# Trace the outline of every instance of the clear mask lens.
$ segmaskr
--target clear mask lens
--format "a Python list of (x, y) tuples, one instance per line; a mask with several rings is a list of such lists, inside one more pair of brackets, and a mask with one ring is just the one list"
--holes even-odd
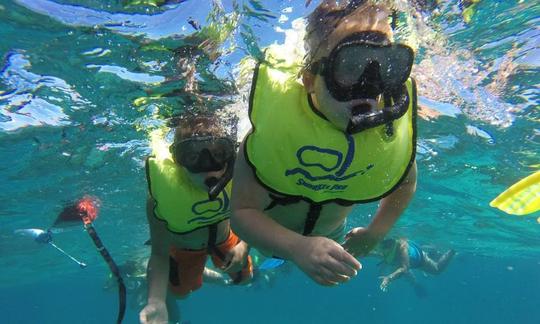
[(403, 45), (377, 46), (362, 44), (349, 44), (339, 49), (332, 60), (331, 72), (336, 84), (343, 87), (353, 87), (358, 84), (378, 80), (384, 88), (390, 88), (394, 89), (402, 85), (409, 76), (412, 62), (412, 50)]
[(234, 158), (234, 144), (229, 138), (203, 137), (195, 137), (183, 140), (171, 146), (171, 151), (176, 162), (185, 167), (191, 172), (196, 173), (222, 170), (226, 166), (227, 162)]

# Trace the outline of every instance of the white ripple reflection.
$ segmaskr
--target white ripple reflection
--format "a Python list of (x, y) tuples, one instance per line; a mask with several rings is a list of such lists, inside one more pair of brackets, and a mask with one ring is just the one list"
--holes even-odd
[(0, 131), (8, 132), (31, 126), (62, 126), (70, 123), (69, 118), (61, 106), (68, 106), (75, 110), (90, 103), (81, 97), (79, 93), (63, 80), (53, 76), (38, 75), (30, 71), (31, 64), (23, 52), (13, 51), (6, 56), (5, 63), (0, 72), (0, 83), (6, 90), (0, 92)]

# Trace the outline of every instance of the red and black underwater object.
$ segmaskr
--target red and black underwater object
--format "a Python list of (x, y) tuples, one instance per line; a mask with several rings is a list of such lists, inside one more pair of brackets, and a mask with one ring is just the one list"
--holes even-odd
[(95, 220), (99, 211), (99, 201), (97, 198), (90, 196), (85, 196), (74, 203), (66, 205), (57, 217), (52, 227), (60, 227), (78, 225), (79, 220), (84, 222), (85, 217), (91, 222)]
[(96, 219), (99, 212), (99, 201), (97, 198), (90, 196), (84, 196), (84, 197), (71, 204), (66, 205), (55, 221), (52, 227), (60, 227), (77, 225), (81, 222), (94, 243), (97, 249), (109, 267), (117, 281), (119, 289), (119, 311), (116, 323), (121, 323), (125, 314), (126, 302), (126, 289), (118, 267), (105, 247), (102, 242), (93, 226), (92, 222)]

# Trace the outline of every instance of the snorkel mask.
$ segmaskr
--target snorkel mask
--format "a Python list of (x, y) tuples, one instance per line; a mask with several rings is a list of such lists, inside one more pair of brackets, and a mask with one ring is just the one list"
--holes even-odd
[(231, 179), (233, 172), (235, 156), (235, 149), (233, 141), (225, 137), (203, 136), (205, 137), (191, 137), (172, 144), (169, 149), (175, 161), (192, 173), (197, 173), (219, 171), (226, 167), (225, 173), (220, 179), (213, 177), (208, 179), (205, 183), (209, 188), (208, 193), (210, 199), (215, 199)]
[[(311, 73), (321, 75), (331, 96), (337, 101), (346, 102), (354, 100), (358, 102), (356, 106), (352, 108), (352, 116), (347, 129), (347, 133), (357, 133), (361, 131), (389, 123), (403, 116), (407, 110), (410, 101), (405, 84), (410, 74), (414, 58), (414, 52), (410, 47), (400, 44), (391, 44), (385, 34), (372, 31), (355, 33), (345, 38), (331, 51), (329, 55), (309, 64), (308, 69)], [(381, 93), (384, 97), (384, 106), (381, 110), (377, 106), (377, 98)]]

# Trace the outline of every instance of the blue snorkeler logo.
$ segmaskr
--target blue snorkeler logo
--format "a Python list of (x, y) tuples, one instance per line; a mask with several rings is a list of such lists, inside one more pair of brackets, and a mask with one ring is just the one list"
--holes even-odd
[(346, 190), (348, 185), (338, 183), (354, 177), (358, 175), (362, 175), (374, 166), (370, 163), (365, 169), (352, 172), (347, 172), (355, 156), (355, 142), (351, 135), (345, 134), (347, 142), (347, 151), (344, 155), (342, 152), (328, 148), (323, 148), (313, 145), (306, 145), (297, 150), (296, 156), (301, 167), (286, 170), (285, 176), (289, 177), (291, 176), (300, 175), (296, 183), (298, 185), (303, 186), (315, 191), (327, 191), (338, 192)]
[(190, 224), (195, 222), (199, 224), (208, 224), (213, 223), (216, 219), (225, 214), (230, 214), (230, 205), (229, 198), (227, 193), (224, 189), (221, 194), (215, 199), (208, 199), (197, 202), (192, 205), (192, 214), (200, 216), (191, 219), (187, 222)]

